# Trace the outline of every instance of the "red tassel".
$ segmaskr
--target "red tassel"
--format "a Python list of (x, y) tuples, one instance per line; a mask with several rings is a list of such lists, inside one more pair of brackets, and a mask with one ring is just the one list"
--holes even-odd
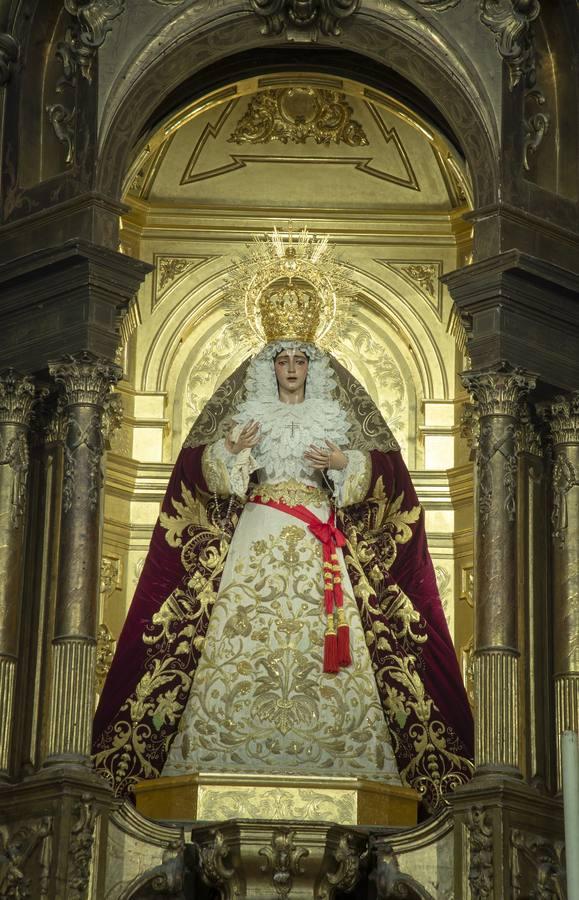
[(348, 624), (338, 625), (337, 636), (337, 652), (339, 665), (345, 667), (351, 665), (350, 643), (349, 628)]
[(339, 671), (338, 656), (338, 640), (335, 632), (328, 632), (325, 634), (324, 645), (324, 661), (323, 668), (325, 673), (336, 673)]

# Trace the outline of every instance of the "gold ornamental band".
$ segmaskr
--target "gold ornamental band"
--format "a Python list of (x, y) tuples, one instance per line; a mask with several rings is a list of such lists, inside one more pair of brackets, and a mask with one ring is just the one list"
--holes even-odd
[(273, 501), (282, 502), (289, 506), (304, 505), (311, 505), (320, 506), (329, 502), (329, 493), (315, 486), (307, 486), (293, 479), (273, 484), (259, 484), (252, 490), (249, 500), (260, 497), (263, 502)]

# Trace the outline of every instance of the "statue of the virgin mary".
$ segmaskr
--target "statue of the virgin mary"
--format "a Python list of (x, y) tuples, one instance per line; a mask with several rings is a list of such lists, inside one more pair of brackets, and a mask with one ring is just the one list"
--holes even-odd
[(124, 796), (142, 779), (209, 771), (361, 777), (415, 788), (426, 811), (435, 811), (454, 788), (470, 778), (472, 767), (472, 718), (441, 603), (425, 536), (424, 515), (396, 442), (382, 416), (360, 383), (316, 342), (323, 310), (318, 286), (296, 278), (294, 271), (258, 292), (256, 304), (266, 345), (219, 387), (195, 423), (175, 464), (147, 557), (96, 713), (93, 750), (96, 769)]

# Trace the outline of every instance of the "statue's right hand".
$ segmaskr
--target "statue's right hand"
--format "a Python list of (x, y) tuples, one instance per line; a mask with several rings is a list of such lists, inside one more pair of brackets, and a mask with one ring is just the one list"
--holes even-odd
[(257, 445), (260, 439), (259, 428), (259, 423), (255, 421), (251, 421), (244, 426), (239, 433), (236, 440), (234, 437), (235, 428), (232, 429), (225, 440), (225, 446), (230, 452), (236, 455), (244, 449), (251, 448)]

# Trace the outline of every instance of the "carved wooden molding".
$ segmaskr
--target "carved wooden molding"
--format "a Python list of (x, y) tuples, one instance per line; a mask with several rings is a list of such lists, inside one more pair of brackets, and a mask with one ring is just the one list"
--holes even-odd
[(12, 36), (6, 33), (0, 33), (0, 87), (5, 86), (9, 81), (11, 77), (14, 65), (18, 57), (18, 45)]
[(277, 35), (287, 32), (288, 37), (315, 40), (318, 33), (337, 36), (341, 33), (341, 22), (354, 14), (359, 7), (360, 0), (250, 0), (250, 6), (254, 13), (264, 20), (261, 32), (264, 36)]

